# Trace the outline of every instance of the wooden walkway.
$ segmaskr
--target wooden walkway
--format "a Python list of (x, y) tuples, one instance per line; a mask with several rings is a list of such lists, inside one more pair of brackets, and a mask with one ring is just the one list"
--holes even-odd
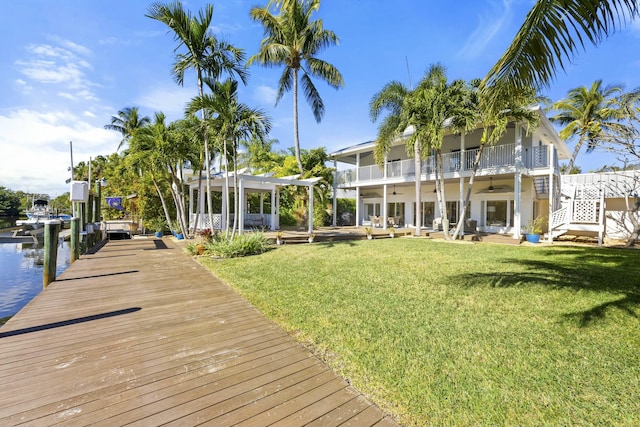
[(157, 426), (167, 424), (181, 426), (209, 425), (268, 426), (392, 426), (397, 425), (319, 360), (232, 290), (184, 253), (172, 238), (111, 241), (94, 254), (83, 256), (0, 330), (0, 425), (93, 425), (116, 426), (126, 425)]

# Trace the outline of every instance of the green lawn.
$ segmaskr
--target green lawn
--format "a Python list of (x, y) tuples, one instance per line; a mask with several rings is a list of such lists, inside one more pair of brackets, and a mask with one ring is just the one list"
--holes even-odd
[(351, 383), (405, 425), (640, 425), (640, 255), (639, 251), (560, 246), (546, 247), (519, 247), (490, 244), (460, 244), (408, 238), (365, 241), (287, 245), (258, 256), (218, 261), (201, 258), (202, 262), (270, 317), (310, 347)]

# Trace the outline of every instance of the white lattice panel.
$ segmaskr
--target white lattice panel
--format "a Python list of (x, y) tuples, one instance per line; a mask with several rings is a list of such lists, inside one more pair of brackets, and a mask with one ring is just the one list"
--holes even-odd
[(598, 223), (598, 202), (593, 200), (574, 200), (573, 222), (582, 223)]
[(592, 185), (580, 185), (578, 193), (575, 198), (584, 199), (600, 199), (600, 191), (599, 187)]

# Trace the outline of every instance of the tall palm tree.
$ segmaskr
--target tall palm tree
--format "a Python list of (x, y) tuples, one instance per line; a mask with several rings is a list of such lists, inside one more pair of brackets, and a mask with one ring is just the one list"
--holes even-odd
[(448, 226), (448, 216), (446, 206), (446, 199), (443, 163), (442, 156), (442, 146), (446, 127), (451, 127), (456, 118), (467, 114), (469, 89), (465, 81), (461, 80), (455, 80), (449, 83), (447, 79), (445, 67), (439, 64), (431, 66), (413, 93), (408, 99), (409, 108), (405, 109), (404, 114), (413, 119), (416, 132), (408, 138), (420, 143), (424, 147), (421, 152), (426, 153), (428, 149), (435, 153), (436, 190), (442, 221), (445, 239), (449, 239)]
[(566, 62), (572, 60), (579, 50), (585, 49), (585, 39), (596, 45), (626, 23), (640, 16), (640, 0), (538, 0), (525, 18), (524, 22), (507, 50), (489, 72), (483, 82), (495, 101), (501, 97), (498, 92), (512, 93), (534, 87), (539, 89), (547, 86), (554, 78), (559, 69), (564, 70)]
[(139, 111), (138, 107), (127, 107), (117, 112), (117, 115), (112, 115), (111, 119), (111, 123), (104, 126), (105, 129), (118, 132), (122, 135), (122, 139), (119, 144), (116, 150), (117, 151), (131, 139), (136, 129), (141, 128), (150, 123), (150, 118), (147, 116), (140, 117)]
[(622, 86), (614, 85), (603, 87), (602, 80), (596, 80), (589, 88), (582, 86), (570, 90), (567, 98), (561, 100), (554, 103), (551, 108), (558, 113), (550, 118), (550, 120), (563, 126), (559, 133), (560, 137), (566, 140), (577, 137), (573, 153), (566, 170), (571, 172), (578, 154), (585, 143), (587, 143), (587, 152), (591, 152), (602, 143), (610, 139), (627, 126), (621, 123), (624, 118), (624, 111), (620, 109), (620, 99), (624, 94)]
[(320, 0), (289, 0), (275, 3), (280, 5), (279, 14), (274, 16), (269, 9), (269, 5), (263, 8), (255, 7), (250, 10), (250, 17), (263, 25), (265, 37), (261, 43), (259, 52), (249, 59), (248, 66), (255, 62), (271, 67), (284, 65), (284, 70), (280, 78), (276, 103), (281, 99), (285, 92), (293, 90), (294, 148), (300, 174), (304, 173), (300, 152), (298, 121), (298, 92), (299, 76), (304, 95), (311, 107), (316, 121), (320, 122), (324, 115), (325, 109), (323, 101), (311, 78), (316, 77), (325, 81), (331, 86), (337, 89), (344, 86), (343, 77), (336, 67), (318, 58), (317, 54), (325, 47), (338, 44), (339, 39), (335, 33), (324, 28), (321, 20), (312, 20), (312, 14), (319, 9)]
[[(187, 51), (183, 53), (176, 53), (176, 59), (172, 71), (175, 80), (178, 84), (183, 85), (185, 72), (190, 69), (194, 69), (196, 73), (199, 96), (203, 96), (203, 77), (209, 77), (217, 79), (224, 73), (236, 75), (244, 82), (246, 81), (246, 70), (241, 64), (244, 60), (244, 51), (216, 38), (210, 28), (213, 16), (213, 7), (210, 3), (194, 17), (189, 11), (185, 11), (180, 0), (167, 4), (157, 2), (150, 5), (146, 16), (164, 23), (174, 32), (174, 37), (178, 44), (176, 52), (183, 48)], [(211, 165), (208, 141), (208, 132), (204, 131), (203, 135), (207, 189), (207, 200), (210, 225), (213, 226), (210, 174)], [(204, 111), (201, 111), (201, 120), (205, 120)]]
[(485, 147), (497, 143), (507, 130), (507, 125), (511, 122), (526, 123), (528, 132), (532, 131), (539, 125), (539, 116), (533, 107), (536, 102), (546, 102), (546, 99), (537, 95), (535, 90), (531, 89), (510, 95), (496, 101), (493, 104), (501, 107), (497, 109), (488, 108), (487, 93), (481, 90), (481, 79), (475, 79), (471, 81), (467, 108), (462, 109), (453, 119), (452, 127), (463, 133), (478, 128), (482, 129), (479, 146), (475, 156), (462, 206), (460, 206), (457, 225), (452, 235), (452, 239), (456, 240), (463, 228), (478, 167)]
[[(220, 142), (226, 155), (227, 143), (233, 149), (231, 154), (234, 171), (238, 171), (238, 148), (241, 141), (250, 139), (265, 141), (271, 128), (271, 124), (269, 119), (262, 110), (250, 107), (238, 101), (238, 82), (232, 79), (227, 79), (222, 82), (206, 80), (213, 93), (191, 99), (186, 112), (206, 110), (209, 116), (213, 117), (213, 126), (217, 131)], [(232, 237), (237, 227), (237, 222), (241, 205), (237, 194), (238, 184), (238, 176), (234, 172), (234, 223), (232, 229)], [(227, 201), (226, 223), (228, 230), (229, 205)]]
[[(466, 89), (464, 81), (447, 82), (446, 71), (442, 65), (436, 64), (431, 66), (415, 89), (409, 90), (401, 83), (394, 81), (388, 84), (371, 99), (370, 106), (371, 119), (375, 122), (383, 111), (389, 113), (380, 124), (374, 150), (374, 155), (378, 164), (382, 164), (394, 141), (403, 137), (407, 153), (414, 156), (416, 177), (415, 184), (416, 216), (415, 221), (415, 236), (421, 236), (421, 180), (422, 160), (430, 151), (434, 151), (441, 163), (441, 149), (445, 130), (446, 120), (461, 114), (459, 108), (466, 108), (467, 104), (464, 99)], [(438, 183), (436, 187), (441, 213), (446, 219), (446, 204), (444, 192), (444, 178), (441, 170), (437, 175)]]

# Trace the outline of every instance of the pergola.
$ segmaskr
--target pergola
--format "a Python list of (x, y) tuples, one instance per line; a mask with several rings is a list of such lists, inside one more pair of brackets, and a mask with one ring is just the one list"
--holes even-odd
[[(303, 186), (309, 188), (309, 221), (308, 230), (310, 234), (313, 230), (313, 186), (321, 179), (316, 177), (300, 179), (298, 175), (283, 177), (274, 177), (272, 173), (255, 175), (250, 174), (241, 169), (237, 174), (238, 187), (236, 193), (241, 203), (238, 214), (239, 233), (243, 234), (245, 227), (263, 227), (273, 230), (279, 229), (279, 220), (280, 188), (286, 186)], [(228, 191), (233, 191), (235, 186), (234, 177), (235, 172), (228, 172), (228, 177), (223, 173), (218, 173), (212, 176), (210, 182), (211, 191), (221, 193), (222, 197), (221, 213), (212, 213), (213, 225), (209, 221), (209, 215), (205, 212), (207, 189), (205, 177), (200, 180), (196, 178), (189, 182), (189, 228), (195, 231), (202, 230), (208, 228), (221, 230), (226, 228), (226, 224), (234, 219), (232, 213), (230, 218), (226, 218), (226, 203)], [(249, 193), (260, 193), (260, 213), (252, 213), (246, 212), (247, 204), (247, 197)], [(264, 195), (270, 195), (270, 213), (264, 213)], [(200, 187), (202, 193), (198, 200), (198, 206), (194, 206), (195, 194)], [(195, 219), (198, 215), (197, 230), (195, 228)]]

